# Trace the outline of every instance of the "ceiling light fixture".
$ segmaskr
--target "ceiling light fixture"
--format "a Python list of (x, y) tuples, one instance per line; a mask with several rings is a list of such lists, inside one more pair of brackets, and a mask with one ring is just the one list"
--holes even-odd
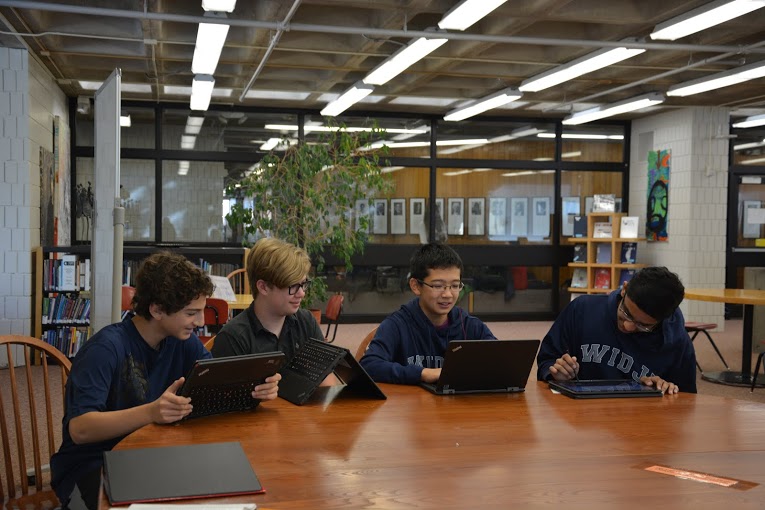
[(734, 151), (738, 151), (743, 150), (765, 146), (765, 139), (764, 139), (760, 142), (755, 142), (747, 143), (736, 145), (734, 147)]
[(120, 126), (123, 127), (131, 127), (131, 119), (130, 115), (121, 115), (120, 118)]
[(607, 105), (600, 106), (590, 109), (575, 113), (564, 118), (562, 122), (565, 125), (577, 125), (587, 123), (592, 121), (633, 111), (650, 106), (662, 103), (665, 99), (664, 95), (657, 93), (649, 93)]
[(202, 125), (204, 122), (204, 116), (188, 116), (185, 130), (185, 134), (193, 135), (197, 135), (200, 133)]
[(438, 24), (439, 28), (450, 30), (465, 30), (494, 10), (507, 1), (505, 0), (465, 0), (446, 13), (442, 19)]
[(426, 56), (448, 41), (444, 38), (430, 38), (420, 37), (399, 50), (376, 67), (362, 80), (365, 84), (374, 85), (383, 85), (406, 69)]
[[(165, 94), (172, 95), (176, 95), (187, 96), (191, 94), (191, 87), (187, 86), (182, 86), (164, 85), (163, 88)], [(216, 87), (213, 91), (212, 96), (215, 97), (229, 97), (233, 94), (233, 89), (229, 88)]]
[(187, 175), (190, 167), (190, 162), (188, 161), (179, 161), (178, 168), (178, 175), (183, 176)]
[(190, 135), (181, 135), (181, 148), (183, 149), (190, 150), (194, 149), (196, 141), (196, 136)]
[(736, 18), (765, 6), (765, 0), (716, 0), (657, 25), (650, 35), (651, 39), (660, 40), (675, 40)]
[[(332, 132), (336, 131), (359, 132), (372, 132), (375, 128), (366, 127), (333, 126), (315, 125), (304, 125), (304, 132)], [(423, 134), (429, 131), (425, 129), (388, 128), (376, 128), (389, 133), (412, 134)], [(263, 127), (268, 130), (291, 131), (298, 131), (298, 125), (274, 124), (268, 124)]]
[(202, 6), (203, 10), (207, 11), (226, 12), (231, 13), (235, 8), (236, 0), (202, 0)]
[[(623, 140), (625, 136), (621, 135), (611, 135), (597, 134), (575, 133), (564, 133), (560, 136), (564, 139), (576, 139), (599, 140)], [(557, 136), (553, 133), (546, 133), (544, 132), (536, 135), (539, 138), (553, 139)]]
[(746, 165), (753, 164), (757, 164), (765, 162), (765, 158), (755, 158), (757, 159), (746, 160), (741, 162), (741, 164), (748, 164)]
[(347, 90), (339, 97), (325, 106), (321, 111), (320, 114), (324, 116), (336, 116), (338, 115), (363, 98), (370, 94), (375, 88), (371, 86), (357, 81), (352, 87)]
[(260, 149), (258, 150), (265, 151), (270, 151), (276, 147), (282, 141), (281, 138), (270, 138), (258, 148)]
[(667, 96), (674, 96), (683, 97), (729, 86), (765, 76), (765, 60), (735, 68), (708, 76), (674, 85), (669, 88), (667, 92)]
[[(645, 49), (619, 47), (615, 48), (604, 48), (559, 66), (523, 81), (518, 89), (523, 92), (537, 92), (570, 80), (580, 76), (625, 60), (646, 51)], [(628, 39), (623, 42), (634, 42), (634, 39)]]
[(208, 109), (210, 103), (211, 97), (215, 82), (214, 78), (209, 75), (198, 75), (194, 77), (192, 85), (192, 91), (190, 99), (190, 109), (204, 111)]
[[(199, 23), (191, 70), (195, 74), (214, 74), (226, 39), (229, 28), (228, 24)], [(220, 17), (225, 18), (225, 15), (211, 16), (208, 12), (205, 16), (209, 18), (214, 17)]]
[(516, 100), (523, 96), (517, 89), (507, 88), (502, 90), (471, 103), (466, 106), (454, 109), (447, 113), (444, 117), (444, 121), (459, 121), (476, 115), (491, 109), (498, 107)]
[(732, 124), (732, 127), (737, 128), (748, 128), (760, 126), (765, 125), (765, 114), (761, 115), (750, 116), (743, 120)]

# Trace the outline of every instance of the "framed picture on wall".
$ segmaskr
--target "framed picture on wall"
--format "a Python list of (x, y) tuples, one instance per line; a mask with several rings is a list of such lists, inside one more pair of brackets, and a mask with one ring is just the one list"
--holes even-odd
[(402, 198), (390, 199), (391, 217), (391, 234), (406, 234), (406, 216), (405, 207), (406, 199)]
[(622, 212), (622, 198), (620, 197), (616, 197), (615, 200), (615, 212)]
[[(369, 206), (369, 202), (366, 198), (361, 200), (357, 200), (355, 209), (356, 211), (356, 230), (365, 230), (368, 234), (370, 231), (370, 226), (372, 223), (372, 218), (371, 213), (373, 213), (373, 208)], [(366, 226), (362, 225), (361, 218), (367, 217), (367, 222)]]
[(468, 205), (469, 218), (468, 223), (468, 235), (476, 235), (481, 236), (485, 234), (485, 198), (468, 198)]
[(435, 204), (436, 206), (436, 212), (437, 216), (441, 216), (440, 217), (443, 222), (445, 220), (444, 209), (444, 198), (436, 198)]
[(760, 201), (743, 201), (742, 230), (742, 238), (760, 238), (761, 222), (755, 218), (756, 214), (752, 214), (753, 211), (759, 212), (761, 205)]
[(374, 199), (374, 210), (373, 233), (376, 234), (388, 234), (387, 224), (388, 226), (387, 203), (387, 199)]
[(510, 232), (511, 236), (524, 237), (528, 236), (528, 199), (524, 197), (515, 197), (511, 199), (511, 215)]
[(573, 236), (574, 217), (580, 215), (580, 197), (576, 196), (571, 196), (569, 197), (562, 197), (561, 232), (563, 236)]
[(418, 234), (424, 229), (425, 207), (425, 198), (410, 198), (410, 221), (409, 234)]
[(585, 197), (585, 214), (589, 214), (589, 213), (593, 212), (594, 197), (592, 196), (587, 196), (589, 197)]
[(550, 231), (551, 199), (548, 197), (532, 197), (532, 220), (531, 235), (544, 238), (549, 237)]
[(507, 218), (506, 214), (507, 200), (505, 197), (491, 197), (489, 200), (489, 236), (504, 236), (507, 232)]
[(447, 233), (450, 235), (464, 235), (464, 198), (448, 198), (448, 219), (447, 226), (448, 224)]

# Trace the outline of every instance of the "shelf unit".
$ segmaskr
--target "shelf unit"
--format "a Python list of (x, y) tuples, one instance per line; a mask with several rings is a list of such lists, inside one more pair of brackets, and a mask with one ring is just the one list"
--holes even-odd
[[(623, 238), (619, 237), (593, 238), (595, 223), (610, 222), (614, 233), (618, 232), (620, 225), (621, 217), (627, 214), (612, 212), (599, 212), (587, 214), (587, 237), (569, 238), (569, 242), (575, 244), (585, 244), (587, 251), (587, 262), (574, 262), (568, 263), (568, 267), (585, 269), (586, 275), (586, 287), (568, 287), (569, 292), (590, 294), (609, 293), (618, 287), (621, 270), (626, 269), (638, 269), (646, 265), (634, 263), (630, 264), (620, 263), (622, 244), (629, 242), (638, 242), (645, 241), (645, 238)], [(610, 274), (610, 284), (608, 288), (595, 288), (595, 277), (598, 269), (607, 269)], [(597, 263), (597, 252), (600, 245), (610, 245), (611, 263)]]

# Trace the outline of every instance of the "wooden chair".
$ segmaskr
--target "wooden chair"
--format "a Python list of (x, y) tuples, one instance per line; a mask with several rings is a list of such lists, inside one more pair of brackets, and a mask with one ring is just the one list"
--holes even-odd
[(211, 351), (214, 345), (215, 340), (215, 336), (212, 336), (204, 343), (204, 347), (209, 351)]
[[(686, 332), (693, 335), (689, 338), (693, 342), (699, 333), (704, 333), (727, 370), (731, 370), (718, 348), (707, 330), (716, 329), (718, 324), (712, 323), (690, 322), (686, 322), (685, 325)], [(703, 373), (703, 370), (697, 360), (696, 364), (699, 371)]]
[(376, 326), (362, 341), (356, 351), (355, 358), (360, 361), (366, 351), (369, 344), (374, 337), (378, 328)]
[(121, 311), (133, 311), (132, 302), (133, 297), (135, 294), (135, 288), (131, 286), (123, 285), (121, 291)]
[[(339, 317), (342, 311), (344, 299), (344, 295), (337, 293), (330, 297), (327, 303), (324, 314), (327, 321), (327, 330), (325, 334), (325, 340), (329, 343), (334, 342), (337, 334), (337, 330), (339, 323)], [(331, 340), (329, 337), (330, 329), (334, 323), (334, 330)]]
[(249, 295), (251, 294), (249, 282), (246, 271), (245, 269), (238, 269), (226, 275), (230, 282), (235, 294), (245, 294)]
[[(59, 506), (58, 499), (47, 483), (43, 486), (43, 471), (49, 469), (49, 459), (58, 446), (54, 434), (54, 427), (60, 429), (64, 405), (64, 389), (71, 367), (71, 362), (56, 348), (35, 338), (17, 335), (1, 335), (0, 340), (0, 352), (7, 356), (10, 368), (23, 359), (21, 367), (0, 370), (1, 389), (0, 394), (0, 433), (6, 488), (0, 478), (0, 508), (50, 508)], [(41, 366), (33, 366), (32, 361), (41, 353)], [(17, 380), (17, 370), (23, 374), (26, 383)], [(40, 433), (42, 424), (37, 419), (44, 415), (45, 427)], [(61, 368), (49, 366), (49, 358)], [(4, 395), (10, 395), (10, 403), (4, 401)], [(55, 378), (51, 372), (61, 372)], [(11, 443), (15, 435), (15, 449)], [(30, 486), (34, 486), (34, 492), (30, 492)], [(60, 376), (60, 385), (56, 381)]]
[(216, 298), (207, 298), (204, 313), (204, 334), (199, 335), (200, 340), (205, 344), (211, 340), (218, 332), (223, 324), (227, 323), (229, 316), (229, 310), (228, 303), (224, 300)]

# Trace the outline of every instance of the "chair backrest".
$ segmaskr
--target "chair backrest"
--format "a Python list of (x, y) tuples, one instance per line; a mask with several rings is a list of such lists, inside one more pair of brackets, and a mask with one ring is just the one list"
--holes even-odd
[(249, 282), (246, 271), (245, 269), (237, 269), (227, 275), (235, 294), (245, 294), (249, 295), (251, 294)]
[[(38, 339), (17, 335), (1, 335), (0, 340), (0, 358), (7, 358), (9, 368), (0, 370), (0, 439), (2, 446), (2, 461), (6, 480), (0, 479), (0, 508), (9, 502), (34, 499), (35, 503), (48, 500), (58, 507), (58, 500), (49, 487), (43, 488), (43, 464), (47, 465), (60, 440), (61, 424), (64, 411), (64, 389), (71, 367), (71, 362), (56, 348)], [(30, 485), (34, 486), (36, 490), (30, 497)], [(27, 472), (34, 472), (33, 481), (28, 477)], [(25, 508), (25, 504), (17, 504), (21, 508)], [(11, 502), (9, 508), (16, 507)]]
[(214, 345), (215, 341), (215, 336), (210, 337), (203, 340), (204, 344), (204, 347), (209, 351), (211, 351)]
[(359, 345), (355, 355), (355, 358), (360, 361), (364, 354), (368, 346), (374, 337), (378, 328), (376, 327), (371, 331), (369, 332)]
[[(325, 308), (325, 317), (327, 321), (327, 330), (325, 334), (325, 340), (331, 343), (334, 341), (337, 334), (337, 330), (339, 323), (339, 317), (342, 311), (344, 296), (338, 293), (330, 297)], [(334, 332), (331, 339), (329, 337), (330, 329), (334, 323)]]
[(205, 325), (220, 326), (224, 324), (228, 321), (229, 313), (229, 309), (228, 302), (222, 299), (208, 297), (206, 303), (204, 317), (205, 315)]
[(135, 293), (135, 288), (131, 286), (123, 285), (121, 291), (121, 311), (128, 311), (132, 310), (132, 300)]

